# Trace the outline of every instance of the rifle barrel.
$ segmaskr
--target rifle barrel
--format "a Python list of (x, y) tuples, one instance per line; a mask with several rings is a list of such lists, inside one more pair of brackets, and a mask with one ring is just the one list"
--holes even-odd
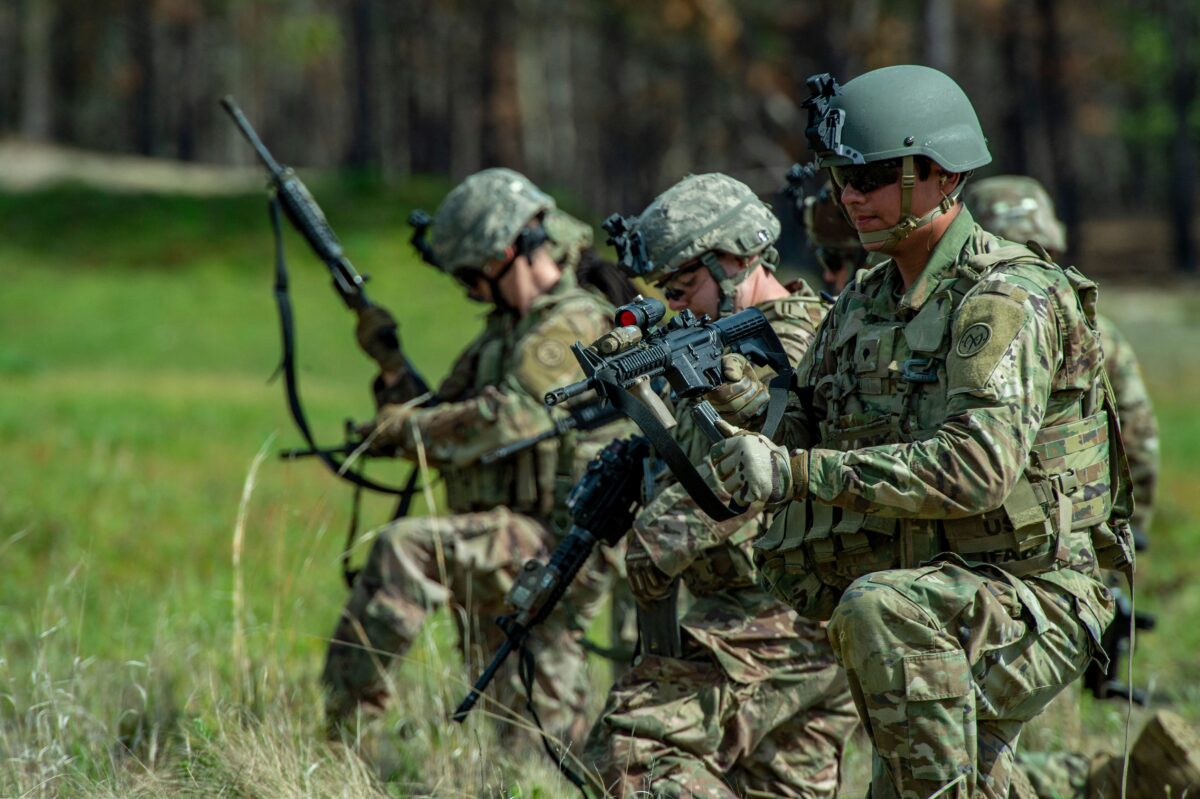
[(280, 176), (284, 169), (273, 157), (261, 140), (253, 127), (231, 95), (225, 95), (220, 102), (244, 136), (250, 143), (263, 163), (276, 179)]

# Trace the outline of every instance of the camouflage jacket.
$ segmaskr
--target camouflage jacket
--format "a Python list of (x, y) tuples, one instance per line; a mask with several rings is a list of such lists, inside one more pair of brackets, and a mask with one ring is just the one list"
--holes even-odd
[(1117, 434), (1103, 407), (1100, 343), (1091, 323), (1095, 286), (1075, 270), (1062, 268), (980, 229), (963, 207), (931, 254), (925, 270), (907, 291), (893, 262), (884, 262), (840, 295), (799, 370), (800, 399), (793, 403), (776, 438), (789, 447), (809, 449), (808, 501), (788, 504), (756, 545), (767, 569), (811, 576), (807, 585), (790, 579), (789, 602), (803, 611), (823, 615), (832, 609), (828, 601), (861, 575), (885, 569), (915, 567), (945, 552), (972, 564), (995, 564), (1014, 576), (1035, 576), (1061, 585), (1090, 609), (1087, 625), (1097, 634), (1105, 599), (1095, 580), (1097, 561), (1092, 539), (1103, 540), (1114, 501), (1114, 474), (1108, 441)]
[[(660, 569), (672, 576), (680, 575), (694, 600), (681, 623), (691, 636), (712, 651), (724, 670), (737, 681), (747, 683), (769, 678), (780, 661), (793, 656), (814, 657), (825, 634), (820, 625), (807, 623), (759, 588), (752, 562), (751, 540), (762, 531), (765, 521), (761, 515), (747, 521), (743, 516), (719, 525), (698, 509), (681, 486), (668, 477), (636, 519), (632, 531)], [(788, 297), (758, 305), (779, 337), (792, 363), (797, 364), (810, 345), (826, 307), (802, 280)], [(695, 426), (686, 407), (678, 409), (679, 424), (673, 431), (674, 437), (696, 462), (702, 461), (711, 443)], [(769, 379), (769, 368), (760, 376)]]
[(1148, 533), (1152, 519), (1159, 466), (1159, 441), (1157, 420), (1137, 359), (1129, 343), (1110, 319), (1099, 314), (1096, 319), (1104, 353), (1104, 365), (1114, 392), (1122, 435), (1130, 467), (1135, 507), (1131, 520), (1135, 529)]
[(575, 341), (592, 341), (611, 328), (613, 310), (600, 296), (578, 287), (573, 272), (566, 268), (555, 287), (535, 300), (528, 315), (520, 319), (509, 313), (495, 312), (488, 317), (484, 330), (462, 353), (437, 391), (443, 403), (414, 413), (395, 442), (402, 447), (400, 455), (412, 459), (418, 456), (411, 444), (413, 432), (419, 434), (426, 462), (439, 470), (447, 485), (446, 498), (451, 512), (484, 511), (503, 504), (516, 511), (546, 519), (562, 499), (582, 467), (614, 434), (612, 427), (580, 435), (570, 434), (546, 441), (509, 459), (485, 466), (478, 461), (489, 451), (549, 430), (569, 409), (547, 409), (542, 401), (547, 390), (582, 378), (582, 374), (569, 348)]

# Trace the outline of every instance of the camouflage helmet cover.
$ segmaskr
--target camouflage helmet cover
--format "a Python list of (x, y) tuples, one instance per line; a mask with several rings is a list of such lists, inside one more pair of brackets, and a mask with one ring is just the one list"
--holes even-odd
[(765, 265), (772, 270), (779, 257), (773, 245), (780, 233), (780, 223), (768, 206), (744, 183), (723, 174), (712, 173), (688, 176), (661, 194), (637, 217), (622, 218), (614, 214), (604, 224), (620, 257), (619, 266), (630, 276), (660, 281), (708, 253), (726, 253), (742, 258), (761, 254)]
[(840, 86), (827, 74), (810, 77), (807, 83), (814, 94), (804, 103), (810, 110), (810, 124), (807, 131), (821, 167), (861, 164), (905, 156), (927, 156), (949, 172), (967, 172), (989, 163), (991, 159), (986, 140), (971, 102), (957, 83), (940, 71), (919, 65), (901, 65), (872, 70)]
[(445, 197), (433, 218), (431, 247), (438, 267), (449, 273), (464, 267), (480, 267), (489, 262), (501, 259), (526, 225), (539, 214), (556, 209), (555, 200), (539, 189), (524, 175), (506, 168), (490, 168), (469, 176)]
[(1059, 253), (1066, 252), (1067, 242), (1065, 225), (1057, 217), (1054, 203), (1046, 189), (1036, 180), (1028, 176), (1004, 175), (978, 180), (968, 185), (964, 192), (964, 200), (970, 209), (975, 220), (986, 230), (1005, 239), (1019, 243), (1034, 241), (1049, 251)]

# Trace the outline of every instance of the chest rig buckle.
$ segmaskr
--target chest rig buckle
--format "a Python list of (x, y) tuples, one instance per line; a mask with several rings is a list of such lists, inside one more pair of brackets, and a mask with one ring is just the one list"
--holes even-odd
[(935, 364), (935, 359), (931, 357), (913, 357), (904, 361), (901, 368), (901, 378), (907, 382), (916, 383), (936, 383), (938, 379)]

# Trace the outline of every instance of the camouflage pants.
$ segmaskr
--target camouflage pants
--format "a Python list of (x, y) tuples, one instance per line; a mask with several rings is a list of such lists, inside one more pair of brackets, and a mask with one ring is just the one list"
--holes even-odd
[[(1040, 712), (1064, 687), (1081, 675), (1092, 653), (1093, 638), (1080, 619), (1076, 598), (1050, 582), (1034, 579), (1021, 581), (946, 563), (926, 567), (878, 572), (856, 580), (846, 591), (832, 615), (829, 631), (834, 650), (845, 667), (856, 703), (873, 744), (875, 761), (871, 799), (923, 799), (951, 785), (940, 797), (1002, 799), (1008, 796), (1015, 749), (1023, 724)], [(1035, 609), (1023, 608), (1023, 601), (1036, 603)]]
[[(824, 653), (816, 657), (770, 659), (780, 653), (779, 637), (739, 642), (744, 650), (758, 649), (773, 669), (769, 678), (754, 682), (735, 681), (719, 663), (717, 652), (687, 635), (683, 659), (644, 655), (613, 687), (604, 710), (589, 737), (584, 759), (598, 770), (610, 792), (617, 797), (835, 797), (838, 786), (843, 748), (858, 722), (841, 668), (835, 664), (822, 629), (819, 641), (805, 642)], [(702, 599), (700, 613), (694, 605), (688, 619), (703, 619)], [(753, 632), (752, 619), (742, 621)]]
[[(531, 557), (546, 558), (556, 542), (553, 533), (537, 520), (500, 508), (488, 512), (403, 519), (380, 532), (332, 636), (322, 677), (327, 693), (327, 716), (333, 726), (353, 715), (360, 703), (382, 708), (389, 696), (388, 667), (395, 657), (403, 656), (419, 634), (428, 613), (440, 605), (451, 605), (459, 628), (459, 644), (472, 682), (504, 639), (493, 619), (505, 612), (504, 598), (523, 562)], [(530, 647), (536, 662), (534, 705), (548, 732), (569, 742), (580, 743), (586, 730), (584, 714), (588, 684), (580, 631), (595, 613), (605, 577), (601, 569), (585, 568), (557, 611), (531, 634)], [(486, 695), (521, 715), (526, 698), (515, 668), (519, 657), (513, 655), (489, 687)], [(507, 728), (505, 740), (528, 743), (530, 739)]]

